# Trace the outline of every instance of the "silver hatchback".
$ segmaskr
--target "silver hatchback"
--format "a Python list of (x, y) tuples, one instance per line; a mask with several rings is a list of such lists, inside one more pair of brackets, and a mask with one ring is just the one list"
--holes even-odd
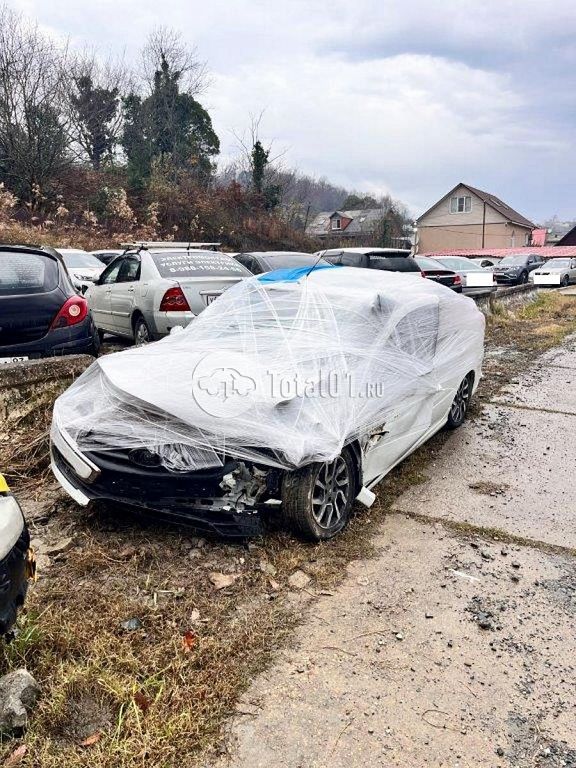
[(88, 289), (86, 296), (96, 325), (101, 336), (106, 333), (132, 338), (138, 345), (164, 337), (176, 326), (185, 326), (207, 306), (231, 286), (252, 273), (226, 253), (191, 248), (172, 243), (145, 243), (127, 250), (108, 265), (96, 283)]

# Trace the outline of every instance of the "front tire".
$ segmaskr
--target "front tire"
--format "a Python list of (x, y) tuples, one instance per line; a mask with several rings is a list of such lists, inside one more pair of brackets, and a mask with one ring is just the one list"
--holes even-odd
[(134, 342), (136, 346), (140, 346), (149, 343), (153, 340), (151, 332), (143, 316), (138, 316), (134, 324)]
[(461, 382), (456, 393), (450, 409), (446, 425), (448, 429), (455, 429), (462, 425), (465, 420), (471, 399), (474, 377), (474, 373), (469, 373)]
[(309, 540), (316, 541), (328, 540), (340, 532), (348, 523), (356, 492), (356, 468), (353, 456), (349, 449), (345, 448), (340, 455), (330, 462), (315, 463), (286, 474), (282, 483), (282, 513), (285, 526), (294, 532)]
[(521, 284), (525, 284), (528, 282), (529, 276), (527, 271), (523, 271), (520, 276), (519, 283)]
[(564, 275), (561, 280), (561, 284), (560, 282), (561, 287), (568, 287), (569, 283), (569, 277), (568, 275)]

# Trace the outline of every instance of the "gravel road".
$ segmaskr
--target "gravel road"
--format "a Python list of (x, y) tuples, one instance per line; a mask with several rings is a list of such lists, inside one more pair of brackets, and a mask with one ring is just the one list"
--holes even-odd
[(274, 667), (256, 680), (242, 700), (230, 728), (228, 750), (218, 766), (294, 768), (377, 766), (419, 766), (547, 768), (576, 765), (576, 497), (573, 478), (576, 449), (576, 344), (572, 341), (549, 353), (484, 408), (481, 415), (450, 436), (426, 471), (429, 478), (400, 497), (379, 532), (376, 558), (351, 563), (340, 589), (314, 603), (298, 632), (294, 647), (283, 653)]

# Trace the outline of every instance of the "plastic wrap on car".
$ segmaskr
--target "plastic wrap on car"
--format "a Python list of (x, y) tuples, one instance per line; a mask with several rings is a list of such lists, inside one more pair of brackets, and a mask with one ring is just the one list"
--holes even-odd
[(472, 300), (417, 275), (339, 267), (282, 272), (247, 279), (230, 288), (183, 330), (155, 343), (101, 357), (55, 402), (53, 427), (64, 431), (84, 451), (145, 448), (158, 456), (162, 465), (178, 473), (222, 464), (224, 455), (263, 465), (290, 468), (333, 459), (349, 441), (385, 434), (393, 441), (395, 431), (424, 430), (431, 422), (438, 397), (482, 363), (484, 318)]

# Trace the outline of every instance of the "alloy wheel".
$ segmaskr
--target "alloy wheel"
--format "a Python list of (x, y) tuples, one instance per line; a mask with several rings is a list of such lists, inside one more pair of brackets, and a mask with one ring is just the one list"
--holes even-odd
[(150, 342), (150, 337), (147, 325), (141, 321), (137, 324), (135, 337), (135, 341), (136, 347)]
[(450, 411), (450, 415), (454, 423), (458, 423), (463, 420), (467, 410), (470, 397), (470, 381), (468, 375), (461, 383), (454, 398)]
[(334, 461), (323, 463), (320, 468), (313, 488), (312, 507), (312, 514), (317, 524), (324, 529), (330, 529), (339, 523), (345, 513), (348, 502), (348, 497), (351, 490), (351, 479), (348, 464), (342, 456), (338, 456)]

